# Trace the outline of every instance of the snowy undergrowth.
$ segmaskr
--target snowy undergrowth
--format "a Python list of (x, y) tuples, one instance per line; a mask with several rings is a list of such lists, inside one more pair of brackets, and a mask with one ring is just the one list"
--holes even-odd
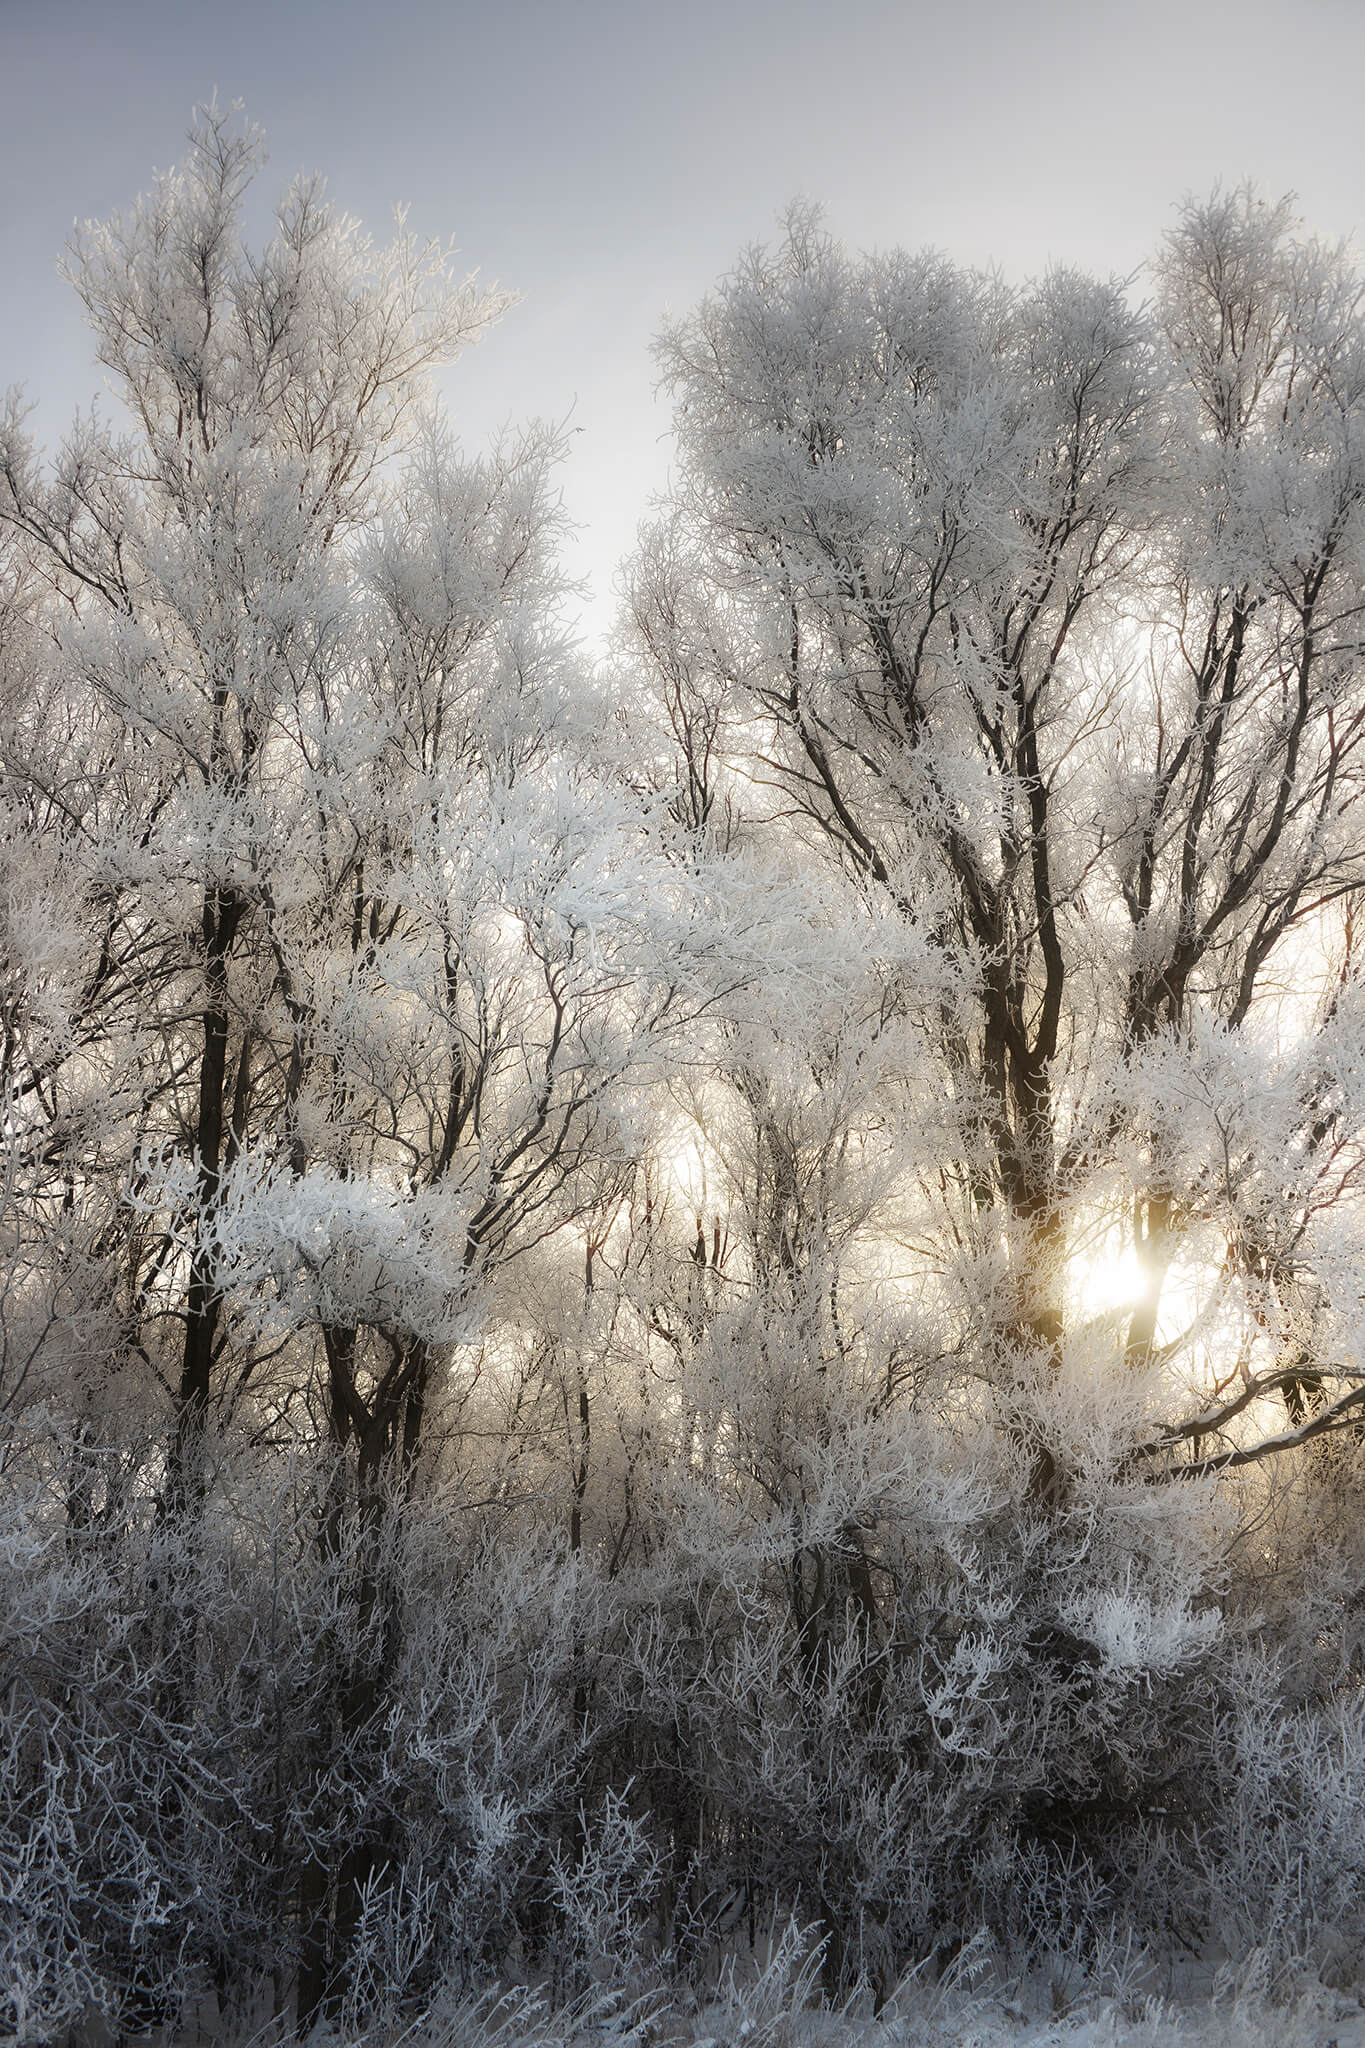
[[(773, 1931), (759, 1957), (728, 1962), (709, 1992), (691, 1997), (674, 1986), (594, 1987), (566, 2005), (553, 2006), (541, 1989), (526, 1987), (437, 1995), (422, 2018), (399, 2028), (314, 2028), (305, 2048), (1365, 2048), (1365, 1992), (1334, 1990), (1304, 1965), (1276, 1964), (1264, 1949), (1215, 1970), (1190, 1965), (1155, 1989), (1156, 1965), (1143, 1954), (1115, 1955), (1084, 1979), (1076, 1977), (1074, 1957), (1059, 1952), (1021, 1978), (1003, 1979), (986, 1958), (984, 1944), (971, 1943), (937, 1983), (922, 1968), (909, 1972), (876, 2014), (866, 1998), (851, 1997), (837, 2010), (819, 2000), (821, 1944), (794, 1922)], [(291, 2048), (295, 2036), (279, 2020), (241, 2038), (240, 2048)], [(201, 2017), (199, 2028), (165, 2048), (202, 2048), (222, 2033)]]
[[(533, 1991), (459, 2000), (402, 2033), (362, 2036), (344, 2048), (1365, 2048), (1365, 2013), (1358, 1999), (1312, 1982), (1272, 1985), (1254, 1957), (1235, 1986), (1223, 1981), (1201, 2002), (1160, 1997), (1084, 2000), (1071, 2010), (1048, 2014), (1037, 2009), (1048, 1993), (1042, 1984), (979, 1992), (908, 1984), (877, 2018), (854, 2010), (832, 2012), (809, 2005), (809, 1969), (771, 1968), (745, 1987), (730, 1983), (692, 2012), (649, 1994), (629, 2002), (608, 1995), (555, 2013)], [(318, 2033), (314, 2048), (332, 2047), (332, 2037)], [(246, 2048), (265, 2048), (266, 2036), (256, 2036)]]

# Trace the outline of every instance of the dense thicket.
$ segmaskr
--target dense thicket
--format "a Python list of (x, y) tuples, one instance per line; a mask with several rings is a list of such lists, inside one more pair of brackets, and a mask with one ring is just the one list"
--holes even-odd
[(264, 249), (241, 236), (257, 139), (210, 113), (181, 168), (69, 258), (114, 394), (41, 466), (12, 407), (0, 444), (0, 1070), (3, 1083), (0, 1950), (9, 2029), (35, 2043), (98, 2011), (136, 2030), (208, 2000), (362, 2027), (491, 1983), (629, 1986), (658, 1971), (695, 1983), (794, 1917), (837, 1995), (972, 1954), (1078, 1974), (1268, 1950), (1356, 1976), (1365, 1860), (1361, 1173), (1365, 1064), (1357, 909), (1364, 878), (1365, 333), (1350, 265), (1244, 190), (1185, 207), (1157, 265), (1157, 300), (1065, 271), (1018, 290), (929, 256), (849, 259), (802, 213), (659, 345), (678, 404), (678, 482), (631, 568), (613, 662), (592, 676), (563, 627), (555, 435), (533, 427), (475, 458), (460, 451), (426, 383), (500, 308), (407, 239), (379, 252), (308, 183), (288, 191)]

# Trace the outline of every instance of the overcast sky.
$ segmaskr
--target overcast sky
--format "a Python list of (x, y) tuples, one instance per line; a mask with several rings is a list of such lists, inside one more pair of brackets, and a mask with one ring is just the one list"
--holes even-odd
[(936, 244), (957, 259), (1025, 274), (1054, 260), (1127, 274), (1153, 249), (1181, 194), (1249, 175), (1273, 196), (1292, 188), (1316, 232), (1365, 240), (1365, 0), (1093, 0), (875, 0), (842, 9), (835, 0), (502, 0), (71, 0), (0, 0), (0, 384), (24, 383), (47, 439), (100, 387), (74, 298), (55, 268), (73, 220), (113, 212), (176, 158), (195, 101), (241, 99), (268, 136), (270, 194), (301, 168), (325, 172), (333, 198), (382, 237), (398, 201), (421, 233), (457, 241), (463, 264), (523, 295), (521, 303), (447, 381), (448, 405), (463, 440), (478, 447), (502, 420), (570, 416), (576, 429), (564, 490), (581, 532), (571, 563), (595, 588), (586, 628), (608, 618), (612, 572), (667, 472), (667, 408), (654, 398), (649, 342), (665, 310), (684, 312), (798, 194), (823, 203), (831, 230), (854, 247)]

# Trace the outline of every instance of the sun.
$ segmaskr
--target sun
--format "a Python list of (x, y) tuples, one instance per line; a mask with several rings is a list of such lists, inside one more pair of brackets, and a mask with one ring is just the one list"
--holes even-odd
[(1069, 1260), (1069, 1284), (1082, 1314), (1087, 1320), (1131, 1312), (1141, 1297), (1143, 1282), (1136, 1254), (1131, 1244), (1125, 1246), (1112, 1239)]
[(1152, 1307), (1152, 1288), (1156, 1289), (1155, 1334), (1160, 1342), (1185, 1344), (1198, 1328), (1207, 1337), (1217, 1310), (1222, 1280), (1218, 1263), (1193, 1246), (1181, 1246), (1158, 1277), (1145, 1270), (1129, 1235), (1116, 1223), (1079, 1233), (1066, 1268), (1066, 1295), (1071, 1312), (1081, 1324), (1106, 1320), (1121, 1321)]

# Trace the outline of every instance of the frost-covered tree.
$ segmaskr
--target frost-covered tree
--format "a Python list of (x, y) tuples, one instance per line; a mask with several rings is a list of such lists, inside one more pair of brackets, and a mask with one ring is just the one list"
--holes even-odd
[[(1238, 190), (1186, 208), (1164, 249), (1157, 311), (1137, 310), (1122, 286), (1060, 271), (1017, 291), (931, 256), (850, 259), (801, 211), (776, 252), (754, 249), (696, 315), (666, 332), (659, 354), (677, 402), (681, 465), (671, 523), (654, 538), (634, 584), (634, 628), (684, 763), (679, 799), (700, 823), (743, 790), (751, 829), (782, 835), (790, 860), (827, 862), (874, 916), (899, 918), (920, 952), (899, 990), (908, 1062), (928, 1061), (951, 1112), (940, 1133), (938, 1210), (916, 1226), (976, 1253), (976, 1349), (1001, 1387), (1055, 1370), (1067, 1335), (1070, 1251), (1107, 1218), (1136, 1258), (1125, 1350), (1136, 1367), (1160, 1352), (1163, 1285), (1176, 1257), (1222, 1273), (1250, 1347), (1235, 1402), (1225, 1396), (1237, 1360), (1210, 1349), (1194, 1412), (1159, 1436), (1244, 1458), (1257, 1446), (1217, 1432), (1279, 1388), (1295, 1435), (1346, 1420), (1364, 1396), (1353, 1337), (1360, 1302), (1339, 1245), (1356, 1231), (1359, 1024), (1353, 910), (1365, 873), (1360, 811), (1365, 705), (1360, 692), (1365, 331), (1347, 258), (1296, 237), (1289, 212)], [(1274, 1002), (1289, 979), (1298, 1004), (1274, 1048)], [(1054, 1449), (1040, 1441), (1037, 1484), (1055, 1484)]]
[(141, 1060), (120, 1101), (116, 1143), (135, 1133), (126, 1171), (143, 1180), (173, 1157), (183, 1182), (166, 1228), (148, 1234), (147, 1265), (132, 1281), (142, 1312), (179, 1325), (167, 1472), (168, 1499), (193, 1492), (203, 1423), (226, 1400), (221, 1333), (228, 1300), (216, 1240), (225, 1176), (251, 1147), (253, 1095), (270, 1086), (269, 1009), (277, 1001), (267, 945), (270, 909), (285, 889), (311, 809), (310, 752), (325, 741), (330, 697), (350, 656), (352, 535), (378, 508), (376, 472), (414, 422), (422, 375), (497, 310), (467, 287), (451, 287), (439, 257), (405, 242), (383, 256), (323, 206), (317, 184), (299, 183), (282, 201), (276, 237), (258, 257), (242, 245), (239, 213), (260, 145), (239, 123), (210, 113), (193, 134), (190, 158), (129, 215), (82, 234), (70, 266), (127, 423), (92, 416), (68, 438), (50, 476), (36, 470), (13, 418), (4, 448), (5, 515), (69, 605), (49, 660), (99, 724), (122, 772), (140, 774), (147, 786), (87, 849), (104, 903), (109, 961), (79, 1021), (80, 1038), (104, 1037), (100, 1004), (126, 993), (128, 955), (135, 961)]

